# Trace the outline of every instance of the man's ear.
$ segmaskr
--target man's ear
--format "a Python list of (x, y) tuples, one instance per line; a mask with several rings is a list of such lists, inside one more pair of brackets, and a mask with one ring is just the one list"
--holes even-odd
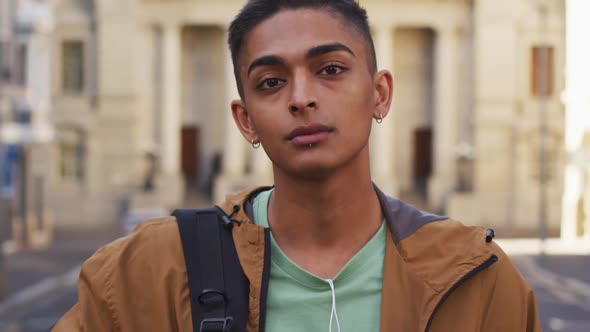
[(389, 112), (392, 101), (393, 95), (393, 78), (391, 72), (387, 70), (382, 70), (374, 74), (374, 99), (375, 105), (373, 115), (375, 119), (385, 118)]
[(233, 100), (231, 103), (231, 107), (232, 115), (237, 126), (240, 131), (246, 140), (250, 143), (256, 142), (258, 141), (258, 137), (255, 130), (255, 127), (252, 121), (251, 117), (242, 100)]

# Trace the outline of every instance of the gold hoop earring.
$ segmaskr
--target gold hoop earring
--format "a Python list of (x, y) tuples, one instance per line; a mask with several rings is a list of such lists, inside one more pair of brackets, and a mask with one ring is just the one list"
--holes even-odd
[(258, 149), (261, 145), (260, 141), (256, 142), (256, 139), (252, 139), (251, 144), (254, 149)]
[(377, 120), (376, 118), (376, 123), (379, 124), (380, 124), (384, 121), (383, 120), (382, 114), (379, 114), (379, 118)]

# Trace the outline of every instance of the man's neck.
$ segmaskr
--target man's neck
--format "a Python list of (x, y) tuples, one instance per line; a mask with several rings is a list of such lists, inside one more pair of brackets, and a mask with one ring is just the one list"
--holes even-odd
[(343, 170), (325, 178), (308, 181), (284, 176), (279, 172), (275, 172), (275, 189), (269, 202), (269, 223), (275, 239), (283, 251), (294, 261), (307, 270), (320, 276), (333, 277), (353, 255), (365, 245), (380, 227), (383, 217), (378, 198), (370, 178), (369, 164), (352, 169)]

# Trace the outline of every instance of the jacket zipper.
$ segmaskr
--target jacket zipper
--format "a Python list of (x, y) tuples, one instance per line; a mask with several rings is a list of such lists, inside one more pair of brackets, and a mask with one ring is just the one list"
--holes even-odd
[(449, 297), (451, 293), (465, 281), (479, 272), (487, 268), (496, 262), (497, 262), (498, 258), (496, 255), (493, 255), (481, 264), (466, 274), (449, 289), (443, 296), (436, 306), (429, 318), (428, 323), (424, 332), (428, 332), (432, 323), (434, 316), (438, 310), (445, 300)]
[(270, 245), (270, 229), (266, 228), (264, 231), (265, 242), (264, 249), (264, 257), (263, 270), (260, 299), (259, 332), (265, 332), (266, 310), (266, 306), (268, 290), (270, 275), (270, 262), (271, 258)]

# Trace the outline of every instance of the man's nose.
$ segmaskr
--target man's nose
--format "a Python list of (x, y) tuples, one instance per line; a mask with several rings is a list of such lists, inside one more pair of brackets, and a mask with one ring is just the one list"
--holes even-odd
[(303, 74), (298, 77), (293, 78), (292, 92), (291, 99), (288, 106), (290, 112), (294, 113), (317, 108), (317, 101), (314, 90), (312, 86), (311, 78), (307, 77), (308, 76)]

